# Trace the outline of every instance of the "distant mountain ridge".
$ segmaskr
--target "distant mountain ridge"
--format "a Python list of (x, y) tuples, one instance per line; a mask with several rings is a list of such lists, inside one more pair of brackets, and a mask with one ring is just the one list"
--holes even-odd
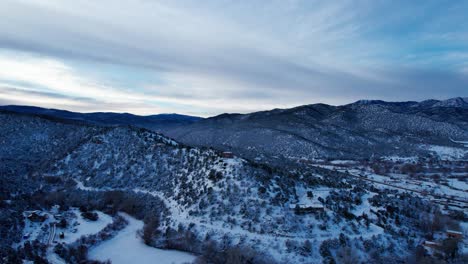
[(200, 117), (176, 114), (162, 114), (143, 116), (126, 113), (100, 112), (88, 113), (80, 113), (63, 110), (42, 108), (41, 107), (27, 106), (8, 105), (6, 106), (0, 106), (0, 110), (8, 111), (18, 113), (32, 114), (39, 115), (67, 120), (74, 120), (97, 125), (130, 125), (155, 130), (157, 130), (162, 127), (169, 127), (179, 125), (186, 125), (203, 119)]
[(323, 104), (315, 104), (300, 106), (288, 109), (276, 109), (246, 114), (224, 114), (202, 120), (193, 124), (165, 129), (160, 132), (187, 144), (199, 146), (209, 146), (232, 151), (251, 158), (276, 158), (278, 162), (286, 158), (295, 160), (299, 159), (326, 158), (368, 158), (372, 156), (421, 156), (434, 154), (434, 146), (444, 146), (455, 149), (456, 153), (463, 153), (462, 146), (455, 144), (451, 139), (464, 141), (468, 139), (468, 98), (453, 98), (446, 100), (428, 100), (420, 102), (409, 101), (405, 102), (387, 102), (379, 100), (361, 100), (347, 105), (335, 106)]
[(445, 147), (459, 156), (466, 152), (465, 146), (455, 142), (468, 140), (468, 98), (457, 97), (445, 100), (435, 100), (395, 102), (388, 102), (380, 100), (360, 100), (349, 104), (338, 106), (323, 104), (310, 104), (287, 109), (276, 109), (245, 114), (224, 114), (207, 118), (170, 114), (139, 116), (126, 113), (78, 113), (67, 111), (24, 106), (0, 106), (0, 110), (22, 113), (36, 114), (45, 116), (94, 124), (115, 126), (120, 125), (127, 125), (155, 130), (186, 144), (194, 146), (213, 147), (218, 149), (231, 151), (248, 158), (257, 158), (272, 161), (324, 158), (366, 158), (378, 156), (413, 156), (438, 155), (435, 151)]

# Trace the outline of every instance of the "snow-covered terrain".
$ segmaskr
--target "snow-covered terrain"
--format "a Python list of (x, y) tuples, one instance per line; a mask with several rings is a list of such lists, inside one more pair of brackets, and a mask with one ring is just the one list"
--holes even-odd
[[(76, 222), (70, 222), (71, 229), (67, 229), (63, 230), (64, 234), (64, 239), (58, 241), (65, 243), (70, 243), (74, 242), (80, 238), (80, 237), (98, 233), (100, 231), (106, 227), (106, 226), (112, 222), (112, 217), (108, 215), (101, 212), (96, 212), (99, 217), (97, 221), (90, 221), (83, 218), (77, 209), (73, 209), (73, 213), (75, 213), (77, 217)], [(58, 229), (58, 232), (63, 231), (60, 229)]]
[(164, 250), (151, 247), (144, 244), (138, 232), (143, 228), (143, 222), (136, 219), (126, 214), (121, 214), (128, 222), (128, 226), (123, 229), (113, 238), (98, 245), (90, 250), (89, 255), (89, 259), (104, 261), (109, 260), (114, 264), (126, 264), (130, 263), (147, 264), (151, 264), (155, 263), (162, 264), (178, 264), (189, 263), (195, 260), (195, 256), (187, 253), (174, 250)]
[[(188, 146), (151, 131), (132, 127), (100, 127), (47, 120), (35, 117), (7, 115), (1, 118), (7, 128), (0, 139), (8, 144), (0, 145), (2, 157), (8, 166), (0, 167), (3, 174), (0, 197), (1, 235), (2, 255), (16, 261), (43, 259), (53, 262), (81, 263), (92, 258), (100, 260), (112, 259), (114, 263), (129, 256), (118, 256), (128, 247), (144, 260), (156, 259), (177, 261), (185, 259), (223, 263), (227, 259), (235, 259), (242, 263), (362, 263), (388, 263), (392, 260), (402, 262), (419, 255), (418, 250), (426, 240), (431, 239), (439, 243), (451, 243), (446, 231), (465, 232), (467, 188), (467, 162), (461, 154), (445, 160), (446, 148), (463, 148), (430, 142), (418, 146), (443, 146), (420, 157), (416, 150), (405, 157), (390, 153), (382, 157), (375, 155), (365, 159), (342, 158), (335, 160), (324, 158), (311, 159), (301, 154), (275, 151), (273, 160), (267, 155), (253, 162), (242, 156), (213, 149)], [(357, 106), (366, 127), (372, 128), (375, 117)], [(386, 129), (393, 132), (408, 128), (414, 132), (421, 128), (408, 123), (403, 128), (389, 123)], [(458, 134), (460, 128), (438, 126), (438, 134)], [(295, 136), (282, 137), (284, 145)], [(401, 114), (389, 113), (396, 121)], [(448, 246), (438, 251), (447, 254)], [(143, 227), (143, 232), (136, 236), (137, 230)], [(38, 216), (28, 214), (35, 210)], [(175, 249), (179, 251), (167, 251), (162, 249)], [(459, 245), (467, 244), (461, 239)]]
[[(91, 221), (83, 218), (78, 209), (74, 208), (62, 214), (58, 215), (51, 212), (38, 212), (48, 218), (42, 222), (35, 222), (28, 219), (25, 220), (25, 227), (23, 231), (23, 243), (26, 241), (33, 241), (37, 239), (51, 244), (60, 243), (67, 243), (65, 244), (73, 243), (81, 237), (97, 233), (103, 229), (112, 222), (112, 217), (101, 212), (96, 212), (99, 218), (95, 221)], [(68, 223), (66, 228), (54, 227), (53, 224), (62, 219), (67, 219), (69, 223)], [(64, 238), (59, 238), (60, 233), (64, 233)], [(25, 213), (29, 214), (30, 212)]]
[(460, 148), (449, 147), (443, 146), (431, 145), (427, 147), (429, 150), (434, 152), (440, 157), (443, 159), (447, 159), (454, 160), (463, 159), (468, 153), (468, 147)]

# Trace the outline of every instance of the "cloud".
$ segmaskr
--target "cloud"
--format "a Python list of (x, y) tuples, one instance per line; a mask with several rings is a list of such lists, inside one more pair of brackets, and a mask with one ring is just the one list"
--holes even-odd
[[(147, 1), (123, 0), (117, 5), (112, 1), (4, 0), (0, 5), (0, 16), (5, 23), (0, 23), (0, 43), (4, 56), (0, 58), (0, 67), (7, 70), (0, 73), (0, 80), (25, 92), (31, 91), (31, 96), (62, 95), (73, 102), (84, 101), (78, 98), (91, 98), (97, 102), (87, 101), (80, 109), (91, 111), (106, 108), (139, 113), (154, 113), (166, 111), (205, 115), (227, 112), (244, 112), (318, 102), (340, 104), (363, 98), (415, 100), (437, 97), (466, 96), (466, 79), (464, 58), (452, 54), (466, 54), (468, 48), (462, 44), (468, 28), (459, 23), (464, 16), (460, 11), (464, 7), (453, 3), (419, 5), (405, 1), (382, 2), (378, 1), (246, 1)], [(4, 99), (12, 91), (1, 90)]]
[[(4, 102), (35, 105), (46, 107), (62, 108), (86, 112), (95, 111), (115, 111), (120, 112), (124, 111), (142, 114), (151, 114), (163, 112), (179, 112), (189, 114), (210, 115), (227, 109), (231, 111), (240, 110), (244, 112), (252, 111), (262, 104), (253, 99), (231, 100), (213, 95), (209, 96), (204, 96), (208, 90), (217, 85), (213, 78), (204, 79), (197, 76), (187, 76), (169, 75), (165, 78), (169, 81), (164, 85), (131, 90), (117, 86), (106, 86), (104, 81), (82, 77), (82, 74), (66, 64), (57, 60), (15, 53), (10, 55), (4, 54), (0, 55), (0, 81), (0, 99)], [(181, 94), (177, 92), (177, 88), (189, 83), (192, 87), (189, 94)], [(192, 93), (197, 93), (197, 88), (202, 95), (196, 96)], [(264, 107), (271, 107), (274, 105), (268, 105)], [(215, 89), (210, 92), (216, 93)], [(234, 91), (236, 87), (231, 87)]]

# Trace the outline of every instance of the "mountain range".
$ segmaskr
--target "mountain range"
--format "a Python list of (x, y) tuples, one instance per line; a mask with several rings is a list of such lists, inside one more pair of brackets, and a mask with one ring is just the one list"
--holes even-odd
[[(246, 114), (226, 114), (204, 119), (175, 115), (170, 123), (146, 117), (111, 113), (85, 114), (38, 108), (8, 106), (0, 110), (0, 232), (0, 258), (7, 263), (20, 263), (22, 258), (54, 262), (61, 258), (67, 263), (90, 263), (86, 252), (96, 244), (110, 242), (118, 233), (119, 212), (124, 212), (144, 222), (146, 226), (136, 236), (143, 238), (147, 246), (185, 251), (196, 255), (200, 263), (421, 263), (429, 258), (420, 244), (427, 239), (438, 239), (443, 256), (455, 255), (456, 250), (464, 251), (466, 242), (445, 239), (446, 230), (460, 230), (466, 225), (467, 117), (466, 98), (444, 101), (403, 102), (361, 101), (341, 106), (318, 104)], [(62, 218), (71, 223), (76, 220), (78, 210), (89, 216), (96, 212), (114, 217), (113, 223), (102, 229), (105, 233), (85, 234), (71, 244), (60, 238), (53, 242), (56, 228), (66, 238), (76, 232), (76, 225), (60, 224)], [(415, 159), (385, 159), (396, 156), (400, 158), (415, 156)], [(41, 214), (49, 215), (48, 220), (40, 219)], [(234, 156), (220, 151), (233, 150)], [(460, 258), (454, 263), (467, 263)]]
[(173, 114), (142, 116), (113, 113), (89, 113), (85, 114), (59, 110), (20, 106), (2, 106), (0, 110), (4, 110), (23, 113), (32, 113), (61, 119), (82, 121), (86, 123), (105, 125), (129, 125), (150, 129), (164, 134), (188, 145), (210, 147), (232, 152), (253, 159), (262, 159), (268, 162), (273, 161), (328, 158), (345, 158), (364, 159), (376, 156), (395, 156), (438, 155), (442, 147), (455, 155), (462, 155), (465, 151), (462, 142), (468, 141), (468, 98), (459, 97), (442, 101), (438, 100), (427, 100), (420, 102), (409, 101), (405, 102), (389, 102), (377, 100), (361, 100), (347, 105), (335, 106), (324, 104), (315, 104), (300, 106), (288, 109), (276, 109), (245, 114), (223, 114), (208, 118), (203, 118)]
[(456, 149), (464, 146), (453, 141), (468, 141), (468, 98), (455, 98), (443, 101), (431, 100), (419, 102), (389, 102), (374, 100), (363, 100), (350, 104), (339, 106), (320, 104), (306, 105), (288, 109), (277, 109), (247, 114), (225, 114), (199, 121), (186, 126), (179, 126), (162, 129), (163, 133), (184, 143), (200, 146), (210, 146), (235, 152), (251, 158), (267, 158), (276, 157), (292, 159), (339, 158), (368, 158), (372, 156), (398, 156), (430, 155), (437, 146), (445, 146)]
[(42, 116), (50, 117), (65, 120), (73, 120), (84, 123), (109, 126), (124, 125), (128, 125), (156, 130), (163, 127), (168, 128), (177, 125), (186, 125), (201, 120), (202, 118), (193, 116), (174, 114), (162, 114), (142, 116), (128, 113), (97, 112), (91, 113), (81, 113), (55, 109), (50, 109), (32, 106), (27, 106), (8, 105), (4, 106), (0, 106), (0, 110), (18, 113), (32, 114)]

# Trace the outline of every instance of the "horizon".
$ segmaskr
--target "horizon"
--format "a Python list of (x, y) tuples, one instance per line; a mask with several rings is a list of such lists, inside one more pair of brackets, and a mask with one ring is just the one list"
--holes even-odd
[(468, 97), (468, 25), (464, 23), (468, 2), (440, 1), (394, 1), (390, 2), (360, 1), (321, 2), (317, 1), (221, 1), (148, 1), (125, 0), (117, 6), (108, 0), (98, 2), (45, 0), (6, 0), (0, 3), (0, 14), (6, 22), (0, 25), (0, 105), (30, 105), (85, 113), (96, 112), (122, 112), (140, 115), (171, 113), (207, 117), (228, 113), (248, 113), (278, 108), (282, 109), (317, 103), (344, 105), (366, 98), (387, 101), (421, 101), (427, 98), (443, 100), (455, 97)]
[(25, 107), (40, 108), (48, 110), (64, 111), (73, 113), (88, 114), (104, 113), (105, 114), (127, 114), (144, 117), (146, 116), (169, 115), (175, 115), (192, 117), (205, 119), (222, 115), (229, 114), (227, 115), (244, 114), (251, 114), (259, 112), (278, 110), (282, 110), (291, 109), (304, 106), (322, 104), (333, 106), (343, 106), (357, 103), (361, 101), (379, 101), (387, 103), (419, 103), (432, 100), (439, 101), (443, 101), (455, 99), (461, 99), (468, 102), (468, 97), (457, 96), (445, 99), (437, 99), (431, 98), (418, 101), (388, 101), (376, 99), (359, 99), (359, 100), (344, 104), (336, 105), (321, 103), (320, 102), (294, 106), (286, 108), (273, 108), (244, 113), (232, 112), (227, 112), (221, 113), (214, 115), (205, 116), (199, 115), (189, 115), (181, 113), (174, 112), (160, 113), (149, 114), (145, 115), (137, 114), (129, 112), (107, 111), (92, 111), (88, 112), (84, 111), (80, 112), (62, 108), (52, 108), (44, 107), (33, 105), (16, 105), (10, 104), (4, 105), (0, 105), (0, 107)]

